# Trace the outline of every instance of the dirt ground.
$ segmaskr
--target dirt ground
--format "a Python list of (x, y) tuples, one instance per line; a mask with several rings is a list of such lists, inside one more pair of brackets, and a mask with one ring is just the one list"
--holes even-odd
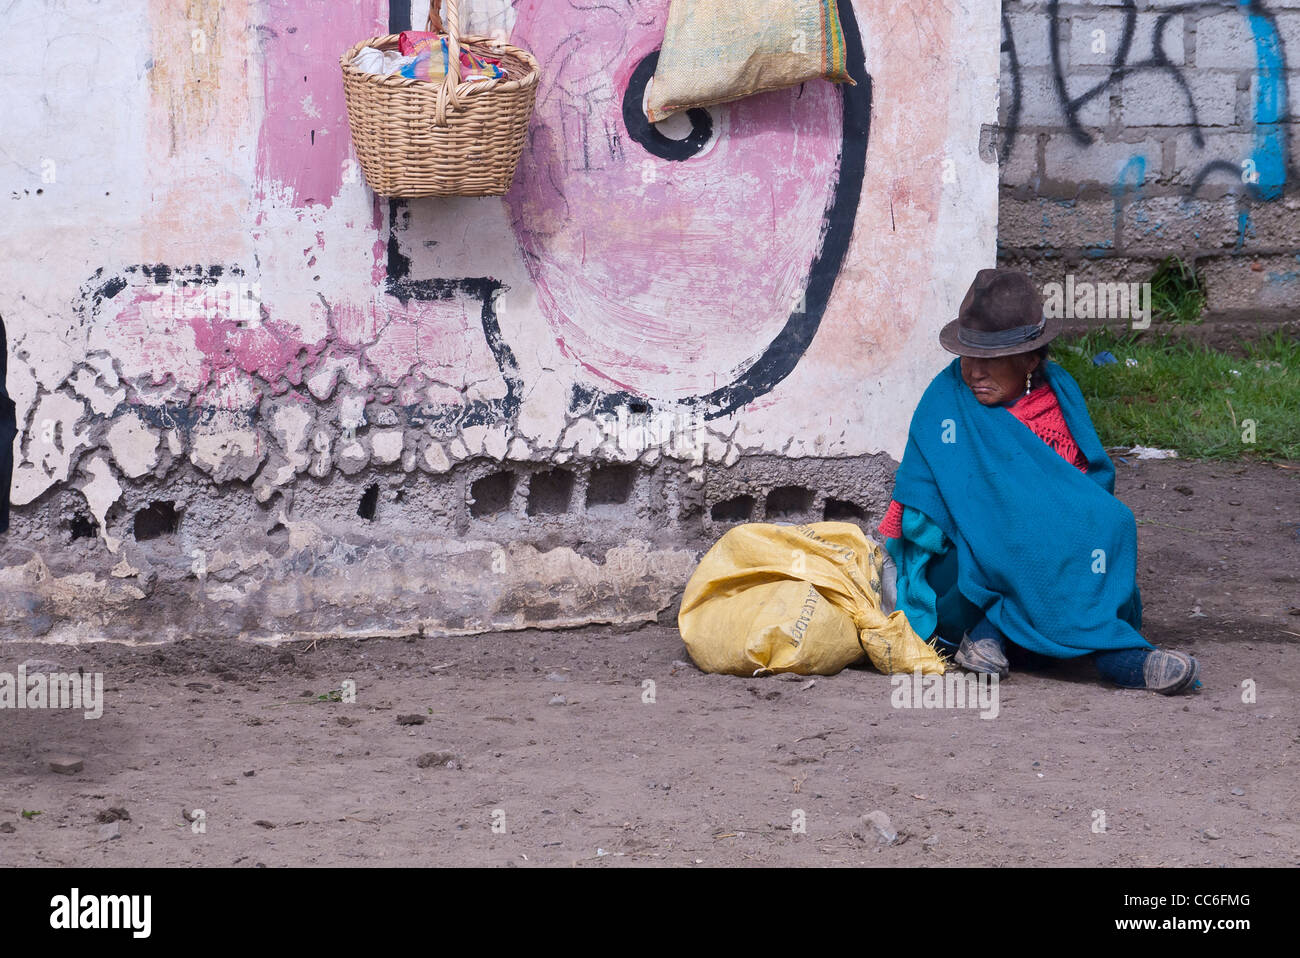
[[(1204, 689), (1176, 699), (1104, 687), (1084, 662), (1015, 673), (1000, 686), (1000, 715), (990, 722), (972, 710), (894, 709), (889, 678), (862, 667), (832, 677), (747, 679), (702, 674), (691, 665), (672, 625), (497, 634), (472, 639), (350, 640), (269, 648), (236, 641), (147, 647), (0, 644), (0, 672), (31, 659), (105, 674), (103, 718), (85, 721), (78, 712), (0, 710), (0, 865), (645, 865), (1298, 865), (1300, 838), (1295, 801), (1300, 761), (1300, 468), (1271, 465), (1147, 462), (1120, 468), (1119, 492), (1140, 519), (1140, 572), (1149, 638), (1202, 659)], [(71, 753), (85, 761), (80, 773), (54, 774), (47, 763), (53, 753)], [(888, 845), (859, 816), (884, 811), (898, 837)], [(355, 682), (355, 704), (327, 700), (347, 681)], [(1243, 681), (1250, 679), (1257, 699), (1243, 703)]]

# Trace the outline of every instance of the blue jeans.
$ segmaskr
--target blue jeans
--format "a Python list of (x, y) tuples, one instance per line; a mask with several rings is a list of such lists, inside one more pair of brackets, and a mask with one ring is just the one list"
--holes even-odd
[[(1098, 672), (1103, 679), (1125, 688), (1145, 688), (1144, 664), (1152, 649), (1123, 649), (1110, 651), (1099, 651), (1091, 654), (1091, 658)], [(998, 643), (999, 647), (1005, 649), (1006, 639), (1000, 632), (985, 616), (981, 616), (978, 622), (970, 629), (969, 634), (972, 639), (992, 639)]]

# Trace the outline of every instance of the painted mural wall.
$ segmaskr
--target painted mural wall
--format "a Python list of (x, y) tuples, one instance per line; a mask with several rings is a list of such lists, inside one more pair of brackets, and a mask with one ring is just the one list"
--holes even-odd
[(391, 464), (437, 471), (472, 455), (545, 459), (563, 451), (590, 456), (604, 437), (591, 412), (635, 399), (700, 414), (718, 456), (899, 454), (910, 407), (937, 364), (934, 330), (953, 313), (971, 273), (992, 259), (996, 168), (978, 154), (981, 125), (995, 119), (998, 21), (986, 3), (919, 4), (876, 0), (841, 4), (857, 87), (810, 84), (707, 110), (708, 122), (652, 129), (637, 103), (662, 35), (668, 0), (470, 2), (470, 29), (504, 32), (539, 56), (545, 71), (527, 151), (507, 198), (395, 201), (376, 198), (361, 179), (351, 148), (336, 58), (357, 39), (422, 21), (428, 5), (370, 0), (14, 0), (3, 11), (7, 35), (21, 38), (4, 65), (7, 99), (0, 166), (8, 212), (0, 235), (0, 312), (10, 332), (9, 386), (20, 415), (12, 502), (21, 508), (66, 482), (80, 484), (101, 520), (120, 483), (187, 461), (217, 482), (252, 481), (265, 495), (300, 475)]
[(701, 550), (732, 522), (843, 517), (867, 527), (886, 501), (912, 409), (924, 386), (947, 359), (936, 342), (976, 270), (994, 263), (998, 12), (984, 1), (839, 0), (854, 87), (811, 82), (649, 126), (640, 107), (664, 29), (669, 0), (469, 0), (467, 28), (530, 48), (544, 65), (536, 111), (514, 186), (504, 198), (387, 200), (368, 190), (351, 148), (338, 57), (360, 39), (425, 24), (424, 0), (9, 0), (0, 9), (6, 36), (21, 38), (1, 65), (6, 99), (0, 133), (0, 313), (9, 335), (8, 387), (18, 413), (11, 530), (0, 538), (0, 635), (57, 641), (467, 634), (499, 629), (653, 620), (671, 608)]

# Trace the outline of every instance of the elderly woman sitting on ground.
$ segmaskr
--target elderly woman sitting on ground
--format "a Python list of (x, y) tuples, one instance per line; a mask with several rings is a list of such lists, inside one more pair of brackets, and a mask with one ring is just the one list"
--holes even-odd
[(1047, 360), (1047, 343), (1060, 331), (1043, 316), (1041, 299), (1027, 276), (1011, 269), (980, 270), (955, 319), (940, 332), (941, 345), (959, 356), (933, 380), (916, 408), (889, 510), (879, 528), (897, 568), (897, 602), (916, 632), (956, 647), (955, 662), (971, 671), (1009, 675), (1007, 643), (1053, 658), (1091, 657), (1102, 677), (1120, 686), (1176, 694), (1198, 685), (1199, 664), (1188, 654), (1157, 650), (1140, 634), (1141, 604), (1136, 579), (1137, 538), (1134, 514), (1113, 495), (1115, 470), (1093, 427), (1077, 384), (1061, 367)]

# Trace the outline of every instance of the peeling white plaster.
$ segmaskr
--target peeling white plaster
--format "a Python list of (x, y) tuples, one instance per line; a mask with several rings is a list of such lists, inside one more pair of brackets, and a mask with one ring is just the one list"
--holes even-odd
[(323, 478), (329, 474), (332, 467), (332, 451), (333, 439), (327, 430), (318, 428), (313, 434), (311, 447), (315, 452), (309, 471), (312, 476), (319, 478)]
[(385, 465), (395, 462), (401, 457), (404, 441), (404, 432), (400, 429), (375, 431), (370, 437), (372, 453), (375, 461), (380, 464)]
[(129, 411), (115, 420), (105, 434), (105, 439), (114, 459), (122, 473), (129, 478), (137, 478), (150, 472), (158, 461), (158, 447), (161, 437), (159, 432), (147, 426), (136, 411)]
[(370, 454), (366, 438), (361, 437), (354, 440), (341, 443), (336, 459), (337, 466), (344, 474), (351, 475), (361, 470), (369, 462)]
[(328, 400), (333, 394), (341, 376), (344, 381), (358, 389), (365, 389), (374, 381), (374, 374), (363, 366), (357, 356), (347, 355), (342, 357), (327, 357), (318, 364), (316, 369), (306, 380), (309, 391), (318, 400)]
[(423, 470), (435, 474), (445, 473), (451, 469), (452, 464), (441, 443), (431, 440), (420, 455), (420, 466)]
[(326, 401), (332, 396), (338, 379), (340, 366), (336, 360), (327, 360), (318, 367), (316, 372), (306, 378), (305, 382), (310, 392), (315, 399), (322, 401)]
[(112, 468), (102, 454), (96, 453), (80, 468), (89, 478), (80, 487), (87, 501), (89, 509), (97, 522), (106, 545), (111, 553), (116, 553), (121, 543), (119, 539), (108, 534), (107, 514), (111, 506), (122, 496), (123, 490), (113, 474)]
[(310, 463), (310, 454), (307, 447), (308, 431), (314, 420), (312, 412), (303, 406), (296, 404), (277, 405), (272, 415), (270, 427), (273, 437), (277, 440), (289, 466), (296, 471), (305, 470)]
[(528, 436), (536, 448), (551, 449), (556, 447), (565, 425), (565, 419), (561, 412), (568, 407), (570, 387), (556, 373), (545, 371), (540, 374), (538, 382), (530, 390), (521, 407), (518, 419), (518, 429), (521, 434)]
[(365, 407), (366, 399), (364, 395), (353, 393), (344, 395), (340, 403), (337, 421), (340, 427), (345, 430), (354, 430), (366, 425)]
[(483, 452), (492, 459), (499, 461), (505, 458), (508, 443), (507, 428), (505, 424), (498, 424), (488, 429), (483, 441)]
[(273, 451), (269, 456), (257, 479), (255, 493), (259, 502), (266, 502), (274, 492), (276, 488), (284, 486), (294, 480), (299, 470), (278, 451)]
[(93, 412), (98, 415), (107, 416), (126, 398), (126, 389), (109, 385), (99, 382), (100, 376), (89, 369), (81, 368), (75, 371), (69, 381), (74, 391), (88, 402)]
[(25, 455), (15, 457), (15, 472), (10, 501), (15, 505), (23, 505), (32, 501), (47, 489), (68, 480), (74, 455), (81, 449), (91, 445), (89, 428), (83, 431), (77, 427), (87, 413), (84, 403), (61, 393), (46, 393), (37, 401), (27, 433), (27, 446)]
[(258, 431), (248, 428), (235, 428), (215, 421), (211, 424), (196, 428), (191, 435), (192, 446), (189, 460), (199, 468), (211, 474), (216, 481), (223, 482), (232, 479), (249, 480), (256, 472), (266, 454), (266, 447)]
[(594, 421), (590, 419), (581, 419), (571, 424), (566, 431), (565, 440), (570, 443), (577, 455), (584, 458), (592, 456), (606, 439), (605, 431)]
[(453, 455), (461, 459), (482, 455), (484, 451), (484, 444), (489, 427), (481, 425), (462, 428), (458, 441), (463, 445), (465, 452), (457, 456), (455, 444), (453, 443)]

